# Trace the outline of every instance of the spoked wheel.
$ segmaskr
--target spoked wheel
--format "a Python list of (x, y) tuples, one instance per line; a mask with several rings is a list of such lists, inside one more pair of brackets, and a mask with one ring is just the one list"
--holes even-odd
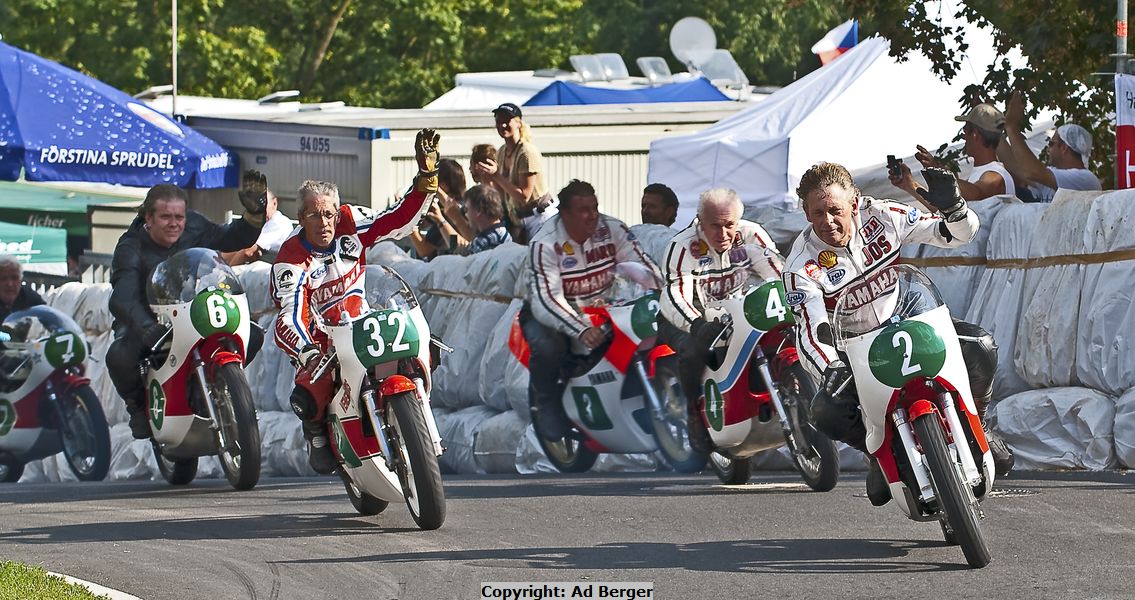
[(0, 464), (0, 482), (9, 483), (13, 483), (18, 481), (24, 471), (25, 464), (17, 461), (2, 461)]
[(549, 460), (561, 473), (580, 473), (588, 471), (598, 459), (598, 453), (587, 448), (582, 440), (575, 437), (574, 429), (572, 434), (559, 440), (552, 441), (546, 440), (537, 433), (537, 440)]
[(714, 472), (723, 483), (729, 485), (740, 485), (748, 482), (751, 476), (752, 470), (751, 462), (749, 458), (730, 458), (718, 452), (712, 452), (709, 457), (709, 462)]
[(226, 446), (220, 450), (219, 455), (222, 468), (229, 482), (236, 490), (247, 490), (253, 488), (258, 481), (261, 468), (260, 437), (257, 421), (257, 416), (248, 384), (242, 367), (236, 363), (229, 363), (216, 368), (210, 387), (214, 399), (220, 426)]
[(384, 511), (390, 503), (363, 492), (351, 479), (344, 469), (341, 468), (336, 470), (344, 484), (349, 498), (355, 509), (361, 514), (369, 516), (378, 514)]
[(197, 473), (198, 461), (197, 457), (178, 459), (166, 458), (161, 452), (160, 447), (156, 441), (152, 441), (152, 447), (160, 472), (165, 480), (172, 485), (185, 485), (193, 481)]
[(392, 423), (396, 437), (395, 443), (401, 456), (399, 474), (407, 506), (414, 520), (421, 529), (430, 530), (439, 528), (443, 524), (446, 512), (444, 492), (438, 463), (423, 411), (423, 406), (413, 393), (408, 392), (393, 396), (386, 401), (393, 413)]
[(660, 451), (667, 462), (677, 471), (685, 473), (697, 473), (705, 467), (707, 456), (692, 449), (689, 444), (688, 430), (687, 401), (679, 382), (676, 356), (667, 356), (657, 362), (655, 375), (650, 382), (662, 405), (662, 419), (651, 414), (651, 422), (654, 435)]
[(948, 450), (940, 418), (933, 412), (918, 418), (914, 423), (914, 428), (926, 457), (931, 476), (931, 482), (940, 507), (945, 512), (949, 527), (956, 542), (960, 545), (969, 565), (975, 568), (982, 568), (990, 562), (991, 556), (980, 527), (977, 501), (969, 487), (964, 485), (959, 475), (959, 469)]
[(71, 470), (80, 481), (102, 481), (109, 470), (111, 451), (108, 425), (102, 408), (95, 393), (86, 385), (81, 385), (68, 391), (61, 399), (61, 411), (59, 426), (64, 455)]
[(778, 382), (778, 391), (794, 431), (794, 441), (800, 448), (788, 448), (792, 453), (793, 462), (804, 481), (813, 491), (826, 492), (834, 488), (839, 478), (840, 469), (838, 452), (833, 441), (825, 435), (817, 430), (808, 418), (807, 405), (816, 394), (816, 386), (800, 364), (796, 363), (783, 370)]

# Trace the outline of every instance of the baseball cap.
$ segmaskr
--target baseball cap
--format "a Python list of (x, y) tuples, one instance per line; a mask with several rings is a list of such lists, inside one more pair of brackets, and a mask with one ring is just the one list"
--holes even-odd
[(1057, 128), (1057, 133), (1065, 144), (1084, 159), (1086, 160), (1090, 157), (1093, 143), (1092, 138), (1088, 131), (1084, 128), (1075, 124), (1066, 124)]
[(494, 115), (502, 112), (507, 114), (511, 117), (519, 118), (523, 116), (521, 110), (515, 103), (502, 103), (492, 111)]
[(1003, 113), (992, 105), (987, 103), (977, 104), (964, 115), (955, 117), (956, 121), (967, 122), (983, 130), (990, 132), (996, 132), (1003, 131), (1005, 119)]

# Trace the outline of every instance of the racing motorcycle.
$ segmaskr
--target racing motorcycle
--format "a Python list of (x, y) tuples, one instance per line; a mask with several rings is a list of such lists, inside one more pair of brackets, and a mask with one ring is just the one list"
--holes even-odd
[(253, 488), (259, 480), (261, 464), (260, 437), (252, 395), (244, 371), (251, 324), (245, 292), (232, 270), (213, 249), (193, 248), (175, 254), (155, 267), (147, 288), (148, 301), (159, 322), (170, 328), (139, 363), (153, 435), (153, 451), (162, 475), (170, 484), (185, 485), (195, 479), (200, 456), (217, 455), (229, 484), (240, 491)]
[[(450, 349), (430, 335), (429, 326), (412, 290), (394, 270), (381, 266), (384, 276), (377, 278), (375, 309), (357, 296), (349, 296), (327, 312), (339, 318), (325, 319), (323, 324), (332, 348), (313, 368), (312, 380), (317, 379), (329, 368), (337, 369), (336, 388), (327, 412), (326, 427), (340, 468), (336, 470), (343, 482), (352, 505), (360, 514), (375, 515), (386, 509), (390, 502), (404, 501), (417, 525), (424, 530), (438, 529), (445, 520), (446, 506), (438, 459), (445, 450), (430, 406), (431, 370), (439, 364), (441, 351)], [(377, 275), (373, 267), (367, 276)]]
[[(560, 440), (549, 441), (537, 436), (540, 445), (550, 462), (561, 472), (572, 473), (584, 472), (591, 468), (601, 453), (650, 453), (657, 450), (676, 471), (689, 473), (698, 472), (705, 466), (706, 456), (691, 449), (688, 440), (686, 401), (680, 387), (676, 354), (668, 345), (656, 344), (658, 332), (659, 292), (643, 293), (629, 281), (631, 265), (619, 264), (619, 282), (613, 287), (615, 299), (580, 308), (594, 325), (607, 334), (607, 341), (593, 350), (588, 350), (577, 340), (572, 340), (572, 354), (565, 369), (567, 381), (562, 403), (574, 427), (572, 434)], [(513, 324), (509, 339), (510, 350), (527, 368), (530, 351), (517, 318)], [(631, 299), (617, 299), (625, 294)]]
[(761, 282), (751, 281), (737, 293), (727, 298), (706, 302), (705, 318), (720, 320), (727, 327), (712, 345), (713, 351), (703, 377), (703, 394), (699, 414), (705, 419), (715, 450), (710, 456), (710, 464), (721, 481), (728, 484), (746, 483), (751, 475), (751, 457), (758, 452), (787, 445), (794, 465), (806, 484), (815, 491), (829, 491), (836, 485), (840, 471), (838, 453), (832, 440), (817, 430), (808, 418), (807, 408), (816, 391), (815, 384), (799, 361), (793, 335), (794, 320), (786, 302), (784, 285), (778, 278)]
[(959, 544), (970, 566), (981, 569), (992, 560), (979, 522), (985, 517), (979, 503), (995, 483), (992, 457), (971, 393), (967, 369), (949, 311), (932, 282), (919, 269), (905, 264), (888, 267), (869, 280), (845, 290), (837, 300), (833, 322), (836, 346), (851, 367), (866, 429), (866, 447), (880, 465), (897, 505), (913, 521), (939, 521), (947, 544)]
[(10, 314), (0, 326), (0, 482), (15, 482), (21, 477), (26, 463), (44, 458), (62, 451), (70, 469), (80, 481), (102, 481), (108, 472), (111, 454), (109, 430), (104, 412), (84, 373), (84, 362), (90, 352), (80, 327), (68, 316), (53, 308), (42, 305)]

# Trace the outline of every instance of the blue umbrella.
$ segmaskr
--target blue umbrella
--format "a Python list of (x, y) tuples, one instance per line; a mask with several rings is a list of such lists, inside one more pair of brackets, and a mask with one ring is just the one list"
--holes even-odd
[(206, 137), (152, 109), (124, 93), (97, 80), (36, 55), (0, 42), (0, 180), (17, 180), (22, 169), (28, 181), (91, 181), (145, 187), (160, 183), (171, 183), (186, 188), (236, 187), (239, 173), (237, 157)]

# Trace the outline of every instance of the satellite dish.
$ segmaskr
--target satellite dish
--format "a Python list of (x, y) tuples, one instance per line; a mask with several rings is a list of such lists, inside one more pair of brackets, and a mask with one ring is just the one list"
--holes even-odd
[(696, 17), (686, 17), (679, 20), (671, 29), (669, 39), (670, 48), (674, 56), (687, 65), (697, 65), (716, 48), (716, 36), (711, 26), (703, 19)]

